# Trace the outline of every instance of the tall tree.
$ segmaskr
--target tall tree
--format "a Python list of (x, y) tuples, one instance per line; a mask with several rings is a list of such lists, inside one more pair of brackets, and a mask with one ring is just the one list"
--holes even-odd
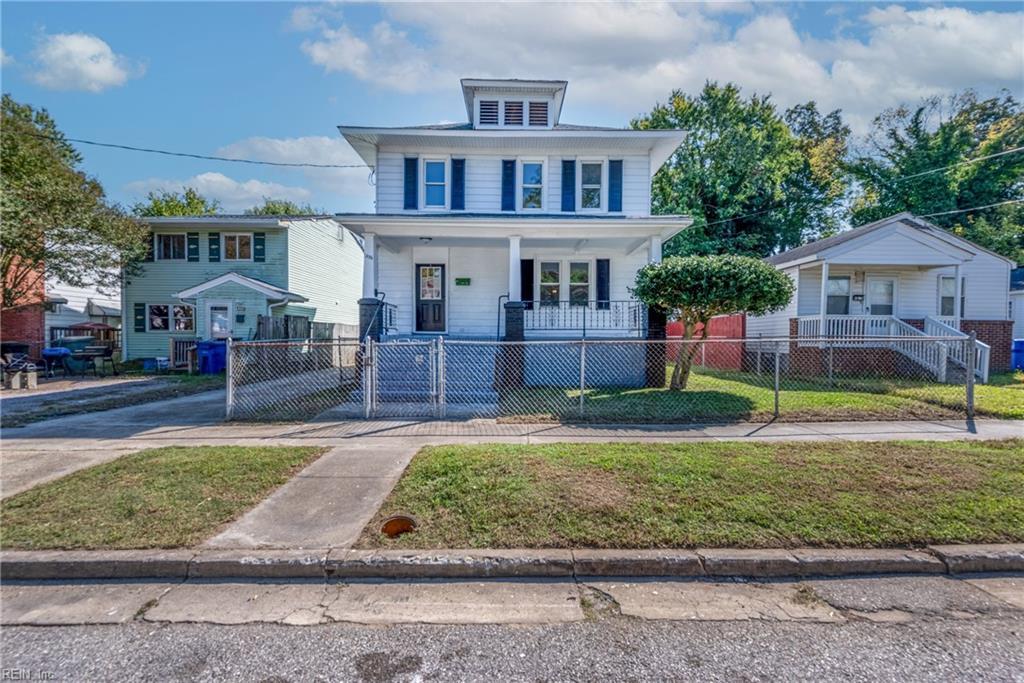
[(249, 209), (245, 210), (245, 214), (269, 216), (274, 215), (291, 215), (296, 216), (319, 215), (324, 213), (307, 204), (300, 205), (294, 202), (287, 200), (264, 197), (264, 201), (262, 205), (255, 206)]
[(181, 193), (165, 190), (149, 192), (145, 201), (134, 204), (131, 210), (138, 216), (147, 217), (170, 216), (195, 216), (215, 214), (221, 209), (219, 202), (205, 197), (192, 187), (184, 187)]
[(631, 121), (636, 129), (683, 129), (686, 139), (655, 177), (652, 186), (652, 210), (658, 214), (683, 213), (694, 217), (695, 224), (666, 245), (666, 255), (731, 253), (762, 256), (797, 245), (837, 226), (836, 206), (846, 187), (841, 162), (849, 132), (836, 111), (822, 117), (813, 102), (793, 109), (783, 117), (768, 96), (753, 95), (745, 100), (736, 85), (708, 82), (697, 97), (674, 90), (667, 104), (658, 104), (648, 114)]
[(5, 93), (2, 98), (2, 120), (0, 124), (0, 218), (4, 227), (0, 233), (0, 278), (3, 287), (0, 303), (5, 308), (43, 302), (27, 299), (37, 299), (41, 281), (56, 279), (73, 286), (93, 286), (103, 289), (114, 289), (120, 284), (122, 273), (132, 273), (146, 254), (148, 230), (107, 200), (101, 184), (80, 170), (81, 157), (60, 131), (48, 111), (21, 104)]
[(1024, 111), (1020, 102), (1007, 93), (984, 100), (969, 90), (945, 99), (931, 97), (915, 108), (901, 107), (885, 110), (874, 121), (867, 139), (848, 164), (859, 188), (852, 203), (852, 220), (855, 226), (906, 210), (919, 215), (937, 214), (928, 220), (1018, 261), (1024, 260), (1024, 206), (1018, 203), (976, 210), (972, 208), (1024, 199), (1024, 150), (970, 163), (963, 162), (1008, 151), (1024, 145)]

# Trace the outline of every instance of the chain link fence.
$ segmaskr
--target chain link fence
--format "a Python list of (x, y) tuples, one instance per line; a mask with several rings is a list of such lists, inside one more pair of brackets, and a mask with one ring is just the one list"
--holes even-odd
[(346, 339), (328, 341), (232, 343), (229, 350), (228, 417), (241, 420), (291, 420), (394, 417), (463, 419), (491, 418), (503, 421), (656, 424), (696, 424), (781, 420), (935, 419), (973, 416), (973, 340), (918, 336), (901, 337), (668, 340), (592, 340), (507, 342), (436, 339), (375, 342)]

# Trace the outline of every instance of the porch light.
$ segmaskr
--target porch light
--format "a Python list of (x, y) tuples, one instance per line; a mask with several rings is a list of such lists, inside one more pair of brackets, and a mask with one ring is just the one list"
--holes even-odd
[(429, 243), (432, 239), (432, 237), (428, 237), (424, 236), (419, 238), (421, 242), (425, 244)]

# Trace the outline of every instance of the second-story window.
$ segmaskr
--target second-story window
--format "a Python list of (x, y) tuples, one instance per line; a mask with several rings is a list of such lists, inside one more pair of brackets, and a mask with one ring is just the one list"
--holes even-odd
[(585, 162), (581, 164), (581, 208), (586, 209), (600, 209), (602, 190), (601, 186), (602, 178), (602, 165), (600, 162), (592, 163)]
[(446, 202), (445, 179), (445, 161), (425, 161), (424, 166), (425, 190), (425, 206), (435, 208), (443, 208)]
[(543, 181), (543, 162), (524, 162), (522, 165), (523, 174), (522, 183), (522, 209), (542, 209)]
[(223, 236), (224, 243), (223, 252), (225, 261), (248, 261), (252, 260), (252, 235), (249, 233), (228, 233)]
[(156, 237), (156, 260), (186, 260), (186, 236), (183, 234), (158, 234)]

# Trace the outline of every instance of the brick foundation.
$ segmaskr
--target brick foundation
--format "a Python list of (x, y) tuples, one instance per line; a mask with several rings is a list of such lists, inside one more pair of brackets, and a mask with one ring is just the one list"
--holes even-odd
[(990, 366), (990, 372), (1005, 372), (1011, 369), (1011, 354), (1013, 321), (1007, 320), (961, 320), (960, 329), (966, 333), (975, 332), (978, 340), (983, 342), (991, 347)]

